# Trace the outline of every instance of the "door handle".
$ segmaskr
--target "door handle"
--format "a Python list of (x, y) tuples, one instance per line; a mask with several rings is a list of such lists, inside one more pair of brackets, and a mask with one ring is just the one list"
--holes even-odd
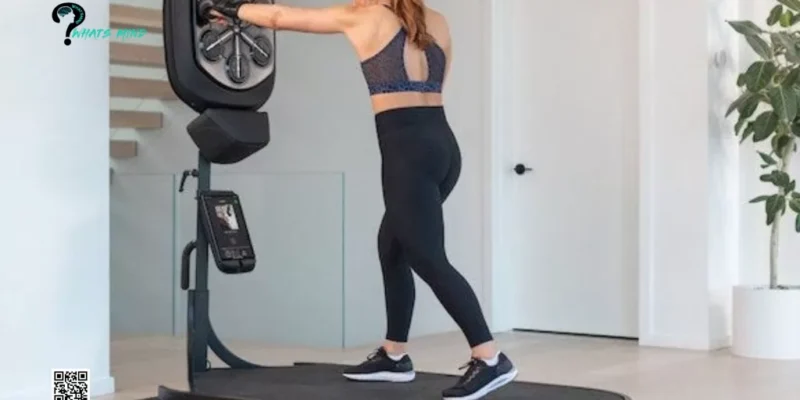
[(519, 163), (518, 165), (517, 163), (513, 169), (514, 171), (517, 175), (522, 175), (533, 170), (523, 164)]

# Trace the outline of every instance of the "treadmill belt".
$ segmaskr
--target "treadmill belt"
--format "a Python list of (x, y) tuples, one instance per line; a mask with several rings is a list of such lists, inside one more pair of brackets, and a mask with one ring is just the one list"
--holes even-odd
[[(195, 377), (195, 390), (192, 394), (161, 387), (159, 391), (159, 400), (225, 400), (229, 399), (244, 400), (303, 400), (307, 399), (332, 400), (379, 400), (410, 400), (441, 399), (442, 390), (453, 385), (458, 376), (417, 372), (415, 381), (408, 383), (377, 383), (348, 381), (340, 375), (346, 366), (327, 364), (299, 364), (295, 366), (262, 368), (249, 370), (213, 369)], [(485, 397), (486, 400), (630, 400), (624, 395), (601, 390), (515, 381)]]

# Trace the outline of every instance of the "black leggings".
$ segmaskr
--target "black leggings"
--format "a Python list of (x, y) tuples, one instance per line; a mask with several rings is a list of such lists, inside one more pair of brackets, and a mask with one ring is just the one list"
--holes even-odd
[(387, 340), (407, 343), (415, 299), (415, 290), (412, 270), (428, 284), (440, 302), (461, 329), (472, 347), (492, 340), (477, 297), (467, 281), (449, 262), (445, 250), (442, 205), (454, 187), (460, 175), (461, 157), (457, 142), (447, 121), (442, 107), (413, 107), (384, 111), (375, 116), (382, 161), (382, 180), (385, 211), (378, 234), (378, 251), (383, 274), (387, 319)]

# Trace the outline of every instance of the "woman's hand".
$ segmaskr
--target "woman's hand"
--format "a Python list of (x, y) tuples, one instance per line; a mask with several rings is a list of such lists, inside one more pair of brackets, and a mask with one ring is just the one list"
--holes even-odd
[(215, 0), (212, 9), (211, 14), (213, 19), (219, 18), (226, 17), (233, 19), (237, 19), (240, 7), (248, 2), (241, 0)]
[(228, 17), (216, 10), (212, 9), (209, 13), (209, 22), (213, 24), (228, 25), (229, 21)]

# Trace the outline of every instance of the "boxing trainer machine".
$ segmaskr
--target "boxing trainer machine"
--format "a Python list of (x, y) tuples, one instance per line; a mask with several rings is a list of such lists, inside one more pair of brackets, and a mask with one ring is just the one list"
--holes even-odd
[[(187, 131), (199, 150), (197, 167), (183, 172), (179, 191), (183, 191), (188, 177), (196, 178), (197, 223), (196, 239), (188, 243), (182, 252), (181, 273), (181, 288), (188, 291), (187, 362), (189, 386), (194, 390), (196, 377), (211, 369), (208, 357), (209, 348), (232, 369), (248, 369), (260, 367), (237, 356), (224, 345), (214, 331), (209, 316), (209, 293), (208, 286), (209, 264), (208, 249), (210, 249), (218, 269), (225, 274), (240, 274), (254, 271), (256, 259), (239, 197), (233, 191), (211, 190), (210, 174), (212, 164), (233, 164), (241, 161), (267, 146), (270, 140), (269, 114), (259, 110), (271, 96), (275, 80), (275, 32), (234, 20), (227, 26), (215, 26), (207, 21), (213, 0), (163, 0), (163, 32), (166, 67), (171, 87), (180, 99), (200, 115), (187, 126)], [(194, 251), (194, 286), (190, 287), (191, 256)], [(160, 388), (158, 396), (169, 399), (169, 389)], [(255, 0), (259, 3), (272, 3), (271, 0)]]

